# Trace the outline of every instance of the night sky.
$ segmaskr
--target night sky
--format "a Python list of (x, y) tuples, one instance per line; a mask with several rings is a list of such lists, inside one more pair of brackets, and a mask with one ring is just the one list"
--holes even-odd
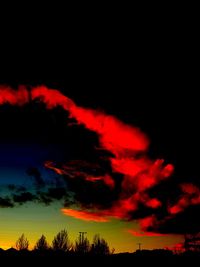
[[(72, 64), (61, 54), (49, 57), (45, 50), (40, 62), (29, 56), (23, 62), (23, 68), (18, 70), (19, 58), (4, 66), (1, 71), (0, 108), (0, 120), (1, 124), (0, 141), (0, 247), (5, 248), (13, 246), (20, 233), (25, 233), (32, 247), (41, 234), (45, 234), (50, 242), (59, 230), (66, 228), (72, 241), (77, 237), (79, 231), (86, 231), (89, 239), (96, 233), (100, 233), (117, 252), (133, 251), (138, 247), (137, 243), (141, 242), (143, 247), (149, 249), (155, 248), (172, 247), (183, 241), (183, 234), (199, 232), (200, 191), (199, 172), (199, 115), (198, 81), (193, 59), (178, 42), (167, 43), (160, 39), (160, 43), (149, 45), (147, 50), (144, 44), (137, 43), (138, 47), (130, 54), (130, 48), (117, 55), (117, 50), (111, 46), (105, 52), (101, 50), (91, 59), (77, 55)], [(60, 100), (51, 95), (50, 99), (57, 104), (48, 106), (43, 90), (35, 99), (31, 91), (39, 86), (43, 86), (47, 96), (52, 88), (58, 94), (72, 100), (76, 107), (64, 109)], [(15, 95), (20, 90), (28, 91), (28, 101), (20, 106), (19, 102), (9, 103), (3, 99), (1, 104), (1, 95), (8, 91)], [(25, 85), (26, 89), (20, 89), (19, 85)], [(112, 119), (107, 122), (108, 114)], [(92, 117), (88, 119), (88, 110)], [(131, 136), (125, 134), (131, 130)], [(61, 61), (67, 63), (63, 67)]]

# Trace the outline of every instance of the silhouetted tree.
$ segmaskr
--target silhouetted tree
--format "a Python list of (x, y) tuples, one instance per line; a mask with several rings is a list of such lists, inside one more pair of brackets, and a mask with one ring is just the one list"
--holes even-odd
[(90, 244), (88, 239), (86, 238), (88, 237), (84, 237), (80, 235), (78, 239), (75, 241), (75, 245), (74, 250), (76, 253), (83, 254), (88, 253), (90, 250)]
[(29, 245), (29, 241), (28, 240), (23, 233), (18, 239), (16, 242), (16, 248), (19, 250), (28, 250)]
[(95, 254), (103, 255), (107, 255), (110, 254), (110, 250), (108, 244), (105, 240), (106, 239), (101, 238), (99, 234), (96, 234), (93, 239), (93, 243), (91, 248), (91, 252)]
[(44, 251), (49, 249), (49, 245), (48, 244), (45, 236), (43, 234), (38, 240), (36, 243), (34, 248), (35, 250)]
[(64, 229), (65, 230), (61, 230), (54, 238), (52, 242), (52, 248), (57, 251), (68, 251), (70, 250), (72, 245), (71, 245), (68, 235), (67, 231)]

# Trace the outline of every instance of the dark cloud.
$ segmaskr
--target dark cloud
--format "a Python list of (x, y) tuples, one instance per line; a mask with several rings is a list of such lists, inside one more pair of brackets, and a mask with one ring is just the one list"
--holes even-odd
[(0, 197), (0, 207), (3, 208), (10, 208), (14, 207), (14, 206), (11, 200), (7, 197), (4, 198)]
[(118, 198), (119, 194), (117, 190), (110, 190), (110, 188), (103, 183), (102, 180), (97, 181), (93, 182), (89, 181), (85, 181), (85, 179), (81, 177), (75, 177), (77, 178), (72, 180), (68, 179), (68, 189), (74, 193), (74, 200), (75, 204), (79, 202), (82, 207), (82, 208), (91, 207), (107, 208), (111, 206), (114, 201)]
[(50, 205), (54, 200), (55, 202), (55, 199), (53, 199), (48, 196), (43, 192), (37, 192), (37, 197), (38, 195), (37, 202), (38, 203), (45, 204), (46, 206)]
[(13, 184), (10, 184), (7, 186), (10, 191), (15, 191), (17, 187), (17, 186)]
[(41, 203), (46, 205), (50, 205), (53, 202), (58, 201), (67, 202), (68, 194), (66, 190), (66, 188), (60, 187), (62, 188), (54, 187), (46, 187), (46, 189), (37, 191), (33, 190), (33, 192), (26, 191), (19, 194), (12, 194), (12, 207), (19, 204), (21, 205), (26, 203), (29, 202)]
[(9, 190), (13, 192), (13, 191), (18, 192), (23, 192), (27, 190), (26, 187), (22, 186), (19, 186), (14, 184), (10, 184), (7, 186)]
[[(14, 207), (18, 205), (22, 205), (28, 202), (40, 203), (42, 204), (49, 205), (56, 201), (61, 201), (62, 203), (66, 202), (65, 203), (69, 202), (69, 198), (72, 202), (72, 198), (69, 193), (66, 187), (62, 186), (58, 186), (58, 182), (54, 182), (56, 186), (51, 186), (48, 184), (44, 184), (42, 188), (32, 188), (32, 189), (31, 193), (29, 190), (22, 186), (8, 185), (8, 188), (10, 191), (9, 197), (5, 198), (0, 198), (1, 202), (0, 207)], [(74, 201), (73, 199), (73, 203), (75, 203)]]
[(19, 203), (21, 205), (27, 202), (31, 202), (36, 200), (38, 198), (35, 195), (29, 192), (23, 192), (23, 193), (16, 195), (18, 194), (13, 194), (13, 199), (14, 203)]
[(159, 216), (160, 214), (157, 215), (158, 217), (154, 225), (152, 225), (146, 228), (146, 231), (162, 233), (184, 234), (191, 233), (196, 233), (200, 231), (200, 216), (199, 218), (200, 210), (200, 205), (196, 206), (191, 206), (182, 212), (174, 216), (167, 216), (165, 217)]
[(64, 198), (65, 197), (67, 197), (67, 193), (66, 188), (58, 187), (55, 188), (51, 187), (53, 188), (48, 188), (47, 192), (43, 194), (48, 198), (54, 200), (60, 200)]
[(66, 187), (49, 187), (48, 189), (47, 187), (45, 191), (37, 191), (37, 200), (38, 202), (46, 205), (49, 205), (53, 202), (57, 201), (61, 201), (61, 203), (67, 203), (69, 201), (70, 197), (68, 190), (67, 191)]

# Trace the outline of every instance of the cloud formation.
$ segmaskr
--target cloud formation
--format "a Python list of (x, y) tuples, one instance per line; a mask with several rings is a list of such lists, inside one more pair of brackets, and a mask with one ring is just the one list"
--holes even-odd
[(0, 207), (3, 208), (12, 208), (14, 206), (10, 199), (7, 197), (0, 197)]
[[(0, 104), (22, 105), (31, 102), (43, 102), (48, 110), (60, 106), (67, 112), (67, 116), (73, 120), (73, 125), (79, 125), (96, 134), (98, 138), (98, 148), (96, 148), (96, 154), (100, 149), (109, 152), (103, 156), (98, 158), (98, 162), (70, 161), (62, 163), (54, 162), (47, 159), (45, 167), (50, 169), (57, 174), (62, 176), (68, 187), (57, 190), (48, 190), (44, 192), (38, 192), (37, 197), (33, 196), (33, 200), (41, 200), (47, 203), (52, 201), (52, 199), (60, 200), (65, 198), (66, 207), (62, 211), (64, 214), (85, 220), (102, 221), (107, 221), (112, 217), (127, 220), (138, 220), (142, 231), (151, 234), (156, 234), (164, 232), (175, 232), (169, 224), (178, 218), (178, 216), (183, 216), (192, 206), (198, 208), (200, 203), (200, 192), (199, 188), (191, 183), (176, 185), (180, 189), (180, 194), (174, 198), (169, 195), (164, 199), (160, 196), (160, 192), (152, 194), (151, 191), (159, 185), (166, 183), (173, 178), (174, 168), (173, 164), (165, 162), (163, 158), (155, 159), (149, 158), (148, 151), (150, 141), (145, 133), (136, 127), (124, 123), (113, 116), (105, 114), (104, 112), (83, 107), (78, 106), (69, 98), (57, 90), (51, 89), (44, 86), (38, 86), (28, 90), (24, 87), (14, 90), (8, 87), (0, 87)], [(28, 173), (33, 176), (38, 187), (41, 188), (43, 181), (36, 170), (32, 170)], [(189, 227), (184, 227), (184, 222), (182, 222), (182, 231), (189, 231)], [(70, 202), (66, 196), (68, 191), (73, 192), (70, 196)], [(71, 203), (76, 204), (77, 210), (70, 208)], [(12, 199), (19, 202), (20, 197), (15, 197)], [(27, 199), (31, 199), (30, 195)]]

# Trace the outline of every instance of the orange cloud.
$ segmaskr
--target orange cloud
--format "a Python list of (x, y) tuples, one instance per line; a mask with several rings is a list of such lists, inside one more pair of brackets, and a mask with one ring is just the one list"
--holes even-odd
[(109, 221), (108, 218), (105, 217), (100, 214), (87, 211), (82, 211), (70, 209), (63, 208), (65, 209), (61, 209), (62, 213), (65, 215), (73, 217), (79, 219), (87, 221), (102, 222), (107, 222)]

